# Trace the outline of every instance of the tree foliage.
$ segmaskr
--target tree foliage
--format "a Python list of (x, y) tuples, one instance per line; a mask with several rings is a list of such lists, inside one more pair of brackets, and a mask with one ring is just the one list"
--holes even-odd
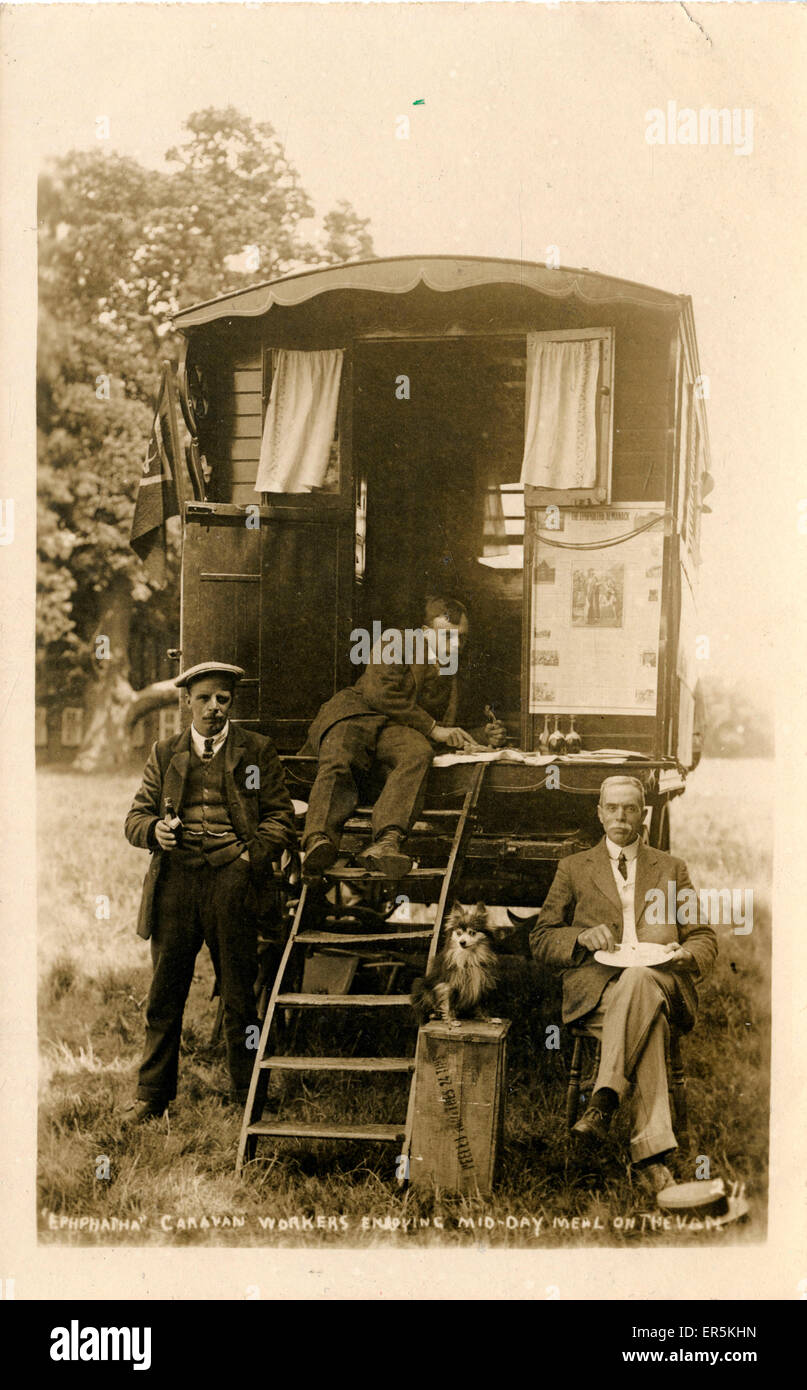
[(704, 678), (701, 683), (705, 712), (705, 728), (704, 755), (710, 757), (771, 757), (774, 752), (773, 720), (771, 710), (764, 705), (752, 687), (728, 675), (713, 674)]
[[(194, 112), (185, 123), (187, 139), (166, 153), (167, 169), (154, 171), (114, 152), (74, 151), (53, 161), (42, 176), (39, 189), (40, 303), (38, 402), (40, 488), (38, 629), (42, 691), (78, 697), (84, 685), (108, 674), (93, 654), (100, 621), (112, 622), (108, 601), (131, 608), (116, 630), (175, 638), (178, 630), (176, 545), (167, 590), (154, 594), (127, 541), (162, 358), (177, 355), (171, 317), (182, 306), (305, 267), (373, 254), (367, 224), (346, 201), (327, 213), (319, 229), (313, 223), (314, 208), (270, 123), (256, 123), (232, 107)], [(112, 653), (117, 679), (129, 680), (129, 651)]]

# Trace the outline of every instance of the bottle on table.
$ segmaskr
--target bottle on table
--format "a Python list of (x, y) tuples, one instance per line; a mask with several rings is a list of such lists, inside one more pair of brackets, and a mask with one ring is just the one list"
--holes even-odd
[(545, 715), (543, 728), (540, 733), (538, 743), (539, 750), (542, 754), (546, 754), (548, 750), (549, 730), (548, 715)]
[(570, 716), (570, 726), (569, 730), (565, 736), (565, 750), (567, 754), (576, 754), (582, 751), (582, 740), (581, 736), (575, 727), (575, 723), (574, 716)]
[(548, 739), (548, 752), (554, 756), (560, 756), (565, 750), (566, 745), (565, 738), (559, 727), (559, 715), (554, 715), (554, 728)]

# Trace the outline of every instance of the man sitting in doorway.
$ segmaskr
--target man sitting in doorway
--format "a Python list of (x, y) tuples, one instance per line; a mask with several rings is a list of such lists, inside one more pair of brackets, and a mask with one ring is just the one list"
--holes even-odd
[[(461, 602), (438, 595), (426, 600), (420, 639), (421, 659), (390, 661), (382, 641), (373, 648), (366, 669), (354, 685), (340, 691), (323, 705), (310, 727), (303, 754), (316, 754), (320, 765), (311, 791), (303, 840), (305, 876), (318, 876), (336, 861), (343, 826), (359, 803), (357, 777), (378, 768), (385, 782), (373, 809), (371, 844), (360, 857), (363, 866), (396, 880), (410, 871), (411, 861), (401, 847), (423, 804), (426, 782), (436, 745), (459, 750), (473, 750), (479, 746), (471, 736), (455, 724), (457, 703), (456, 658), (468, 639), (468, 616)], [(446, 660), (447, 648), (454, 660)]]
[[(628, 775), (608, 776), (601, 785), (598, 816), (606, 834), (594, 847), (560, 860), (557, 873), (530, 936), (531, 951), (538, 964), (563, 971), (563, 1023), (579, 1023), (601, 1041), (600, 1064), (590, 1104), (573, 1128), (574, 1138), (597, 1144), (606, 1140), (612, 1115), (633, 1083), (636, 1090), (630, 1152), (642, 1186), (655, 1193), (674, 1181), (663, 1159), (677, 1146), (671, 1119), (665, 1057), (668, 1022), (687, 1032), (694, 1026), (697, 1003), (695, 982), (704, 979), (717, 957), (717, 937), (710, 926), (691, 920), (683, 905), (695, 895), (685, 862), (644, 843), (641, 836), (645, 805), (643, 783)], [(639, 942), (655, 942), (669, 953), (660, 966), (623, 968), (598, 961), (594, 955)], [(657, 889), (676, 907), (677, 920), (660, 922), (647, 908), (658, 900)]]

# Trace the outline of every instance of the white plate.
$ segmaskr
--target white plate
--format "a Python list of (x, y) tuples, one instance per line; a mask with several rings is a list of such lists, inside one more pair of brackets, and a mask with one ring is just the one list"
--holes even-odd
[(612, 952), (604, 951), (595, 951), (594, 958), (599, 962), (609, 966), (622, 968), (639, 967), (652, 967), (668, 961), (670, 953), (664, 946), (654, 942), (640, 942), (630, 946), (620, 946)]

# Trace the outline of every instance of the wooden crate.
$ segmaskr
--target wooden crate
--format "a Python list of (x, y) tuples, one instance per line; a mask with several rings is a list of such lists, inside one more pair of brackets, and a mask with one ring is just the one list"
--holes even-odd
[(498, 1022), (463, 1021), (454, 1025), (433, 1021), (421, 1028), (418, 1037), (413, 1126), (409, 1176), (412, 1183), (438, 1186), (446, 1189), (484, 1194), (491, 1192), (504, 1121), (506, 1073), (506, 1036), (511, 1024), (506, 1020)]

